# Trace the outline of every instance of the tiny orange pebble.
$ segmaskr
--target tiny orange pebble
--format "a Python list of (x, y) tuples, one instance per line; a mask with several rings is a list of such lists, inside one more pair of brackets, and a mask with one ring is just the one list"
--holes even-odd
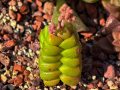
[(10, 40), (4, 43), (5, 47), (9, 47), (7, 48), (12, 47), (15, 45), (15, 41), (14, 40)]
[(40, 22), (41, 22), (45, 19), (44, 18), (40, 16), (36, 16), (35, 19)]
[(36, 0), (36, 4), (37, 4), (39, 8), (40, 6), (41, 8), (42, 4), (41, 0)]
[(15, 63), (13, 68), (13, 72), (14, 71), (24, 72), (25, 68), (21, 65)]
[(10, 40), (10, 38), (8, 34), (4, 34), (3, 37), (4, 40)]
[(14, 85), (18, 86), (22, 84), (23, 82), (23, 75), (22, 74), (18, 75), (15, 79), (14, 77)]
[(38, 7), (38, 11), (43, 12), (43, 8), (42, 7)]
[(42, 23), (39, 21), (35, 21), (35, 23), (37, 26), (37, 30), (39, 30), (41, 26)]
[(101, 26), (105, 26), (105, 19), (103, 18), (101, 18), (99, 22)]
[(81, 36), (82, 34), (85, 38), (89, 38), (94, 34), (90, 33), (81, 33)]
[(35, 31), (37, 29), (37, 25), (35, 24), (32, 25), (32, 26)]
[(48, 21), (50, 21), (52, 17), (51, 15), (46, 14), (42, 17)]
[(17, 13), (17, 21), (19, 22), (20, 21), (22, 17), (20, 13)]

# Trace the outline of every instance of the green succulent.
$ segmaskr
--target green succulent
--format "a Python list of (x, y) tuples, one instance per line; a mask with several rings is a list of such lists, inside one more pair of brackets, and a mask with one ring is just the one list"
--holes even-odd
[[(77, 29), (82, 28), (81, 30), (85, 30), (86, 29), (84, 24), (82, 23), (80, 19), (78, 19), (74, 22), (76, 23), (65, 23), (64, 27), (55, 30), (55, 33), (51, 33), (50, 30), (49, 25), (45, 26), (46, 27), (42, 30), (41, 31), (39, 37), (40, 45), (41, 49), (40, 50), (39, 61), (40, 76), (43, 81), (45, 86), (53, 86), (57, 85), (60, 81), (60, 80), (65, 84), (71, 86), (77, 85), (79, 83), (80, 79), (82, 66), (81, 61), (81, 47), (82, 49), (80, 42), (79, 43), (79, 38), (77, 33)], [(57, 0), (57, 4), (56, 11), (53, 16), (52, 21), (54, 24), (55, 25), (57, 26), (58, 22), (59, 10), (60, 6), (66, 1), (63, 0)]]
[[(57, 31), (56, 35), (50, 33), (47, 25), (41, 32), (39, 37), (41, 49), (40, 51), (39, 64), (40, 72), (40, 76), (46, 86), (53, 86), (58, 84), (60, 80), (65, 84), (72, 86), (78, 84), (79, 80), (80, 80), (81, 68), (81, 45), (76, 34), (75, 30), (71, 30), (68, 24), (61, 29), (63, 30)], [(72, 29), (74, 29), (73, 27)]]
[(82, 0), (85, 2), (90, 3), (94, 3), (98, 1), (99, 0)]

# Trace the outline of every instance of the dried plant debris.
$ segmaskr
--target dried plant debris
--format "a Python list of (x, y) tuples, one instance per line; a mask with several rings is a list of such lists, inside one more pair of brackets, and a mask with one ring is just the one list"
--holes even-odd
[[(56, 0), (0, 0), (0, 90), (119, 90), (120, 88), (120, 28), (120, 0), (66, 0), (68, 4), (75, 10), (77, 15), (81, 21), (77, 24), (79, 36), (80, 36), (80, 41), (82, 44), (83, 49), (82, 50), (82, 60), (83, 65), (82, 76), (81, 80), (78, 85), (70, 87), (60, 82), (59, 84), (53, 87), (46, 87), (43, 82), (39, 76), (40, 72), (38, 68), (38, 60), (40, 45), (38, 37), (43, 27), (51, 22), (52, 16), (55, 12), (53, 11), (56, 6)], [(67, 20), (72, 17), (74, 20), (73, 14), (66, 13), (66, 11), (70, 13), (69, 9), (61, 11), (64, 15), (60, 17), (60, 21)], [(80, 22), (85, 23), (80, 27)], [(76, 21), (77, 22), (80, 20)]]

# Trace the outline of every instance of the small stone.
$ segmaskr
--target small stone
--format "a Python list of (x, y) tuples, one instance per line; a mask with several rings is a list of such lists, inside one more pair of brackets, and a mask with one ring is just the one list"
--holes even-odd
[(99, 87), (103, 87), (103, 83), (102, 82), (98, 82), (97, 86)]
[(4, 50), (3, 49), (3, 43), (0, 43), (0, 51)]
[(27, 36), (26, 40), (27, 42), (31, 42), (32, 40), (32, 36), (30, 35), (28, 36)]
[(19, 22), (20, 21), (22, 17), (20, 13), (17, 13), (17, 21)]
[(1, 19), (3, 20), (3, 23), (6, 23), (7, 19), (6, 21), (6, 18)]
[(71, 86), (72, 89), (76, 89), (78, 87), (76, 86)]
[(107, 68), (106, 72), (104, 73), (104, 77), (107, 78), (111, 79), (115, 77), (115, 70), (113, 65), (109, 65)]
[(110, 85), (110, 90), (118, 90), (118, 86), (116, 85), (112, 85), (111, 87)]
[(40, 22), (41, 22), (45, 19), (44, 18), (40, 16), (36, 16), (35, 19)]
[(25, 70), (24, 66), (18, 64), (14, 64), (13, 71), (25, 72), (23, 71)]
[(14, 29), (16, 27), (17, 23), (15, 20), (11, 20), (10, 23), (10, 24)]
[(25, 83), (24, 88), (28, 89), (29, 88)]
[(15, 6), (16, 5), (16, 1), (15, 0), (11, 0), (9, 3), (10, 6)]
[(11, 6), (9, 6), (9, 10), (12, 10), (13, 7)]
[(1, 74), (1, 79), (4, 84), (7, 80), (7, 77), (5, 75)]
[(94, 88), (94, 85), (91, 83), (86, 86), (90, 89)]
[(14, 46), (15, 46), (15, 41), (13, 40), (8, 40), (10, 41), (6, 41), (4, 44), (5, 47), (10, 48)]
[(116, 64), (118, 66), (120, 66), (120, 61), (117, 61)]
[(0, 20), (3, 16), (3, 13), (0, 14)]
[(17, 53), (19, 55), (23, 54), (21, 53), (23, 52), (19, 50)]
[(10, 17), (8, 16), (5, 18), (8, 20), (10, 20)]
[(23, 74), (22, 76), (21, 74), (17, 76), (14, 80), (14, 85), (18, 86), (22, 84), (23, 82)]
[(14, 12), (11, 10), (9, 10), (9, 15), (11, 18), (12, 19), (16, 19), (16, 15), (15, 12)]
[(5, 70), (7, 71), (3, 74), (9, 76), (10, 76), (10, 71), (9, 70)]
[(24, 70), (23, 75), (27, 76), (31, 73), (30, 72), (29, 70)]
[(96, 78), (96, 76), (92, 76), (92, 79), (95, 80)]
[(20, 7), (24, 4), (20, 1), (18, 3), (19, 8)]
[(51, 15), (47, 14), (46, 14), (42, 17), (48, 21), (50, 21), (52, 17)]
[(27, 67), (26, 70), (31, 71), (32, 70), (31, 67)]
[(36, 0), (36, 3), (39, 8), (40, 6), (41, 8), (42, 4), (41, 0)]
[(107, 84), (106, 84), (101, 88), (104, 90), (108, 90), (108, 88), (109, 88)]
[(0, 63), (7, 67), (10, 63), (10, 61), (9, 57), (1, 53), (0, 54)]
[(18, 11), (15, 5), (14, 7), (13, 5), (12, 10), (16, 12)]
[(55, 5), (51, 2), (46, 2), (44, 5), (44, 12), (50, 14), (48, 15), (52, 15), (54, 6)]
[(4, 40), (10, 40), (10, 36), (8, 34), (4, 34), (3, 37)]
[(110, 87), (114, 85), (113, 81), (107, 81), (107, 85)]
[(48, 88), (44, 88), (44, 90), (50, 90)]
[(9, 25), (4, 25), (3, 27), (4, 31), (10, 34), (14, 33), (13, 32), (12, 27)]
[(20, 9), (20, 12), (23, 14), (27, 14), (29, 11), (29, 7), (26, 5), (22, 5)]

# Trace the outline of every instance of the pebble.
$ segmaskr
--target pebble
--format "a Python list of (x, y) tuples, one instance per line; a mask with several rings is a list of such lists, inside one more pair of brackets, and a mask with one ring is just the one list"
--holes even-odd
[(20, 7), (24, 4), (20, 1), (18, 3), (19, 8)]
[(47, 14), (52, 15), (54, 6), (54, 4), (50, 2), (46, 2), (44, 5), (43, 11), (46, 13), (49, 13)]
[(111, 81), (107, 81), (107, 85), (110, 87), (114, 85), (113, 81), (109, 80)]
[(104, 73), (104, 77), (110, 79), (114, 78), (115, 76), (115, 70), (113, 65), (109, 65), (107, 68), (106, 72)]
[(7, 19), (6, 21), (6, 18), (4, 18), (2, 19), (3, 23), (6, 23)]
[(1, 74), (1, 79), (4, 84), (7, 80), (7, 77), (3, 74)]
[(76, 86), (71, 86), (72, 89), (76, 89), (78, 87)]
[(32, 70), (31, 67), (27, 67), (26, 70), (31, 71)]
[(112, 85), (111, 87), (110, 85), (110, 90), (118, 90), (118, 86), (116, 85)]
[(10, 24), (14, 29), (16, 27), (17, 23), (15, 20), (11, 20), (10, 23)]
[(15, 11), (14, 13), (12, 10), (9, 10), (9, 17), (10, 15), (11, 19), (15, 19), (16, 17)]
[(0, 20), (3, 16), (3, 13), (0, 14)]
[(87, 85), (87, 88), (91, 89), (94, 88), (94, 85), (91, 83)]
[(117, 60), (116, 65), (120, 67), (120, 61), (118, 61)]
[(18, 11), (16, 7), (17, 6), (12, 6), (12, 10), (16, 12)]
[(92, 75), (92, 79), (95, 80), (96, 78), (95, 74), (93, 77)]

